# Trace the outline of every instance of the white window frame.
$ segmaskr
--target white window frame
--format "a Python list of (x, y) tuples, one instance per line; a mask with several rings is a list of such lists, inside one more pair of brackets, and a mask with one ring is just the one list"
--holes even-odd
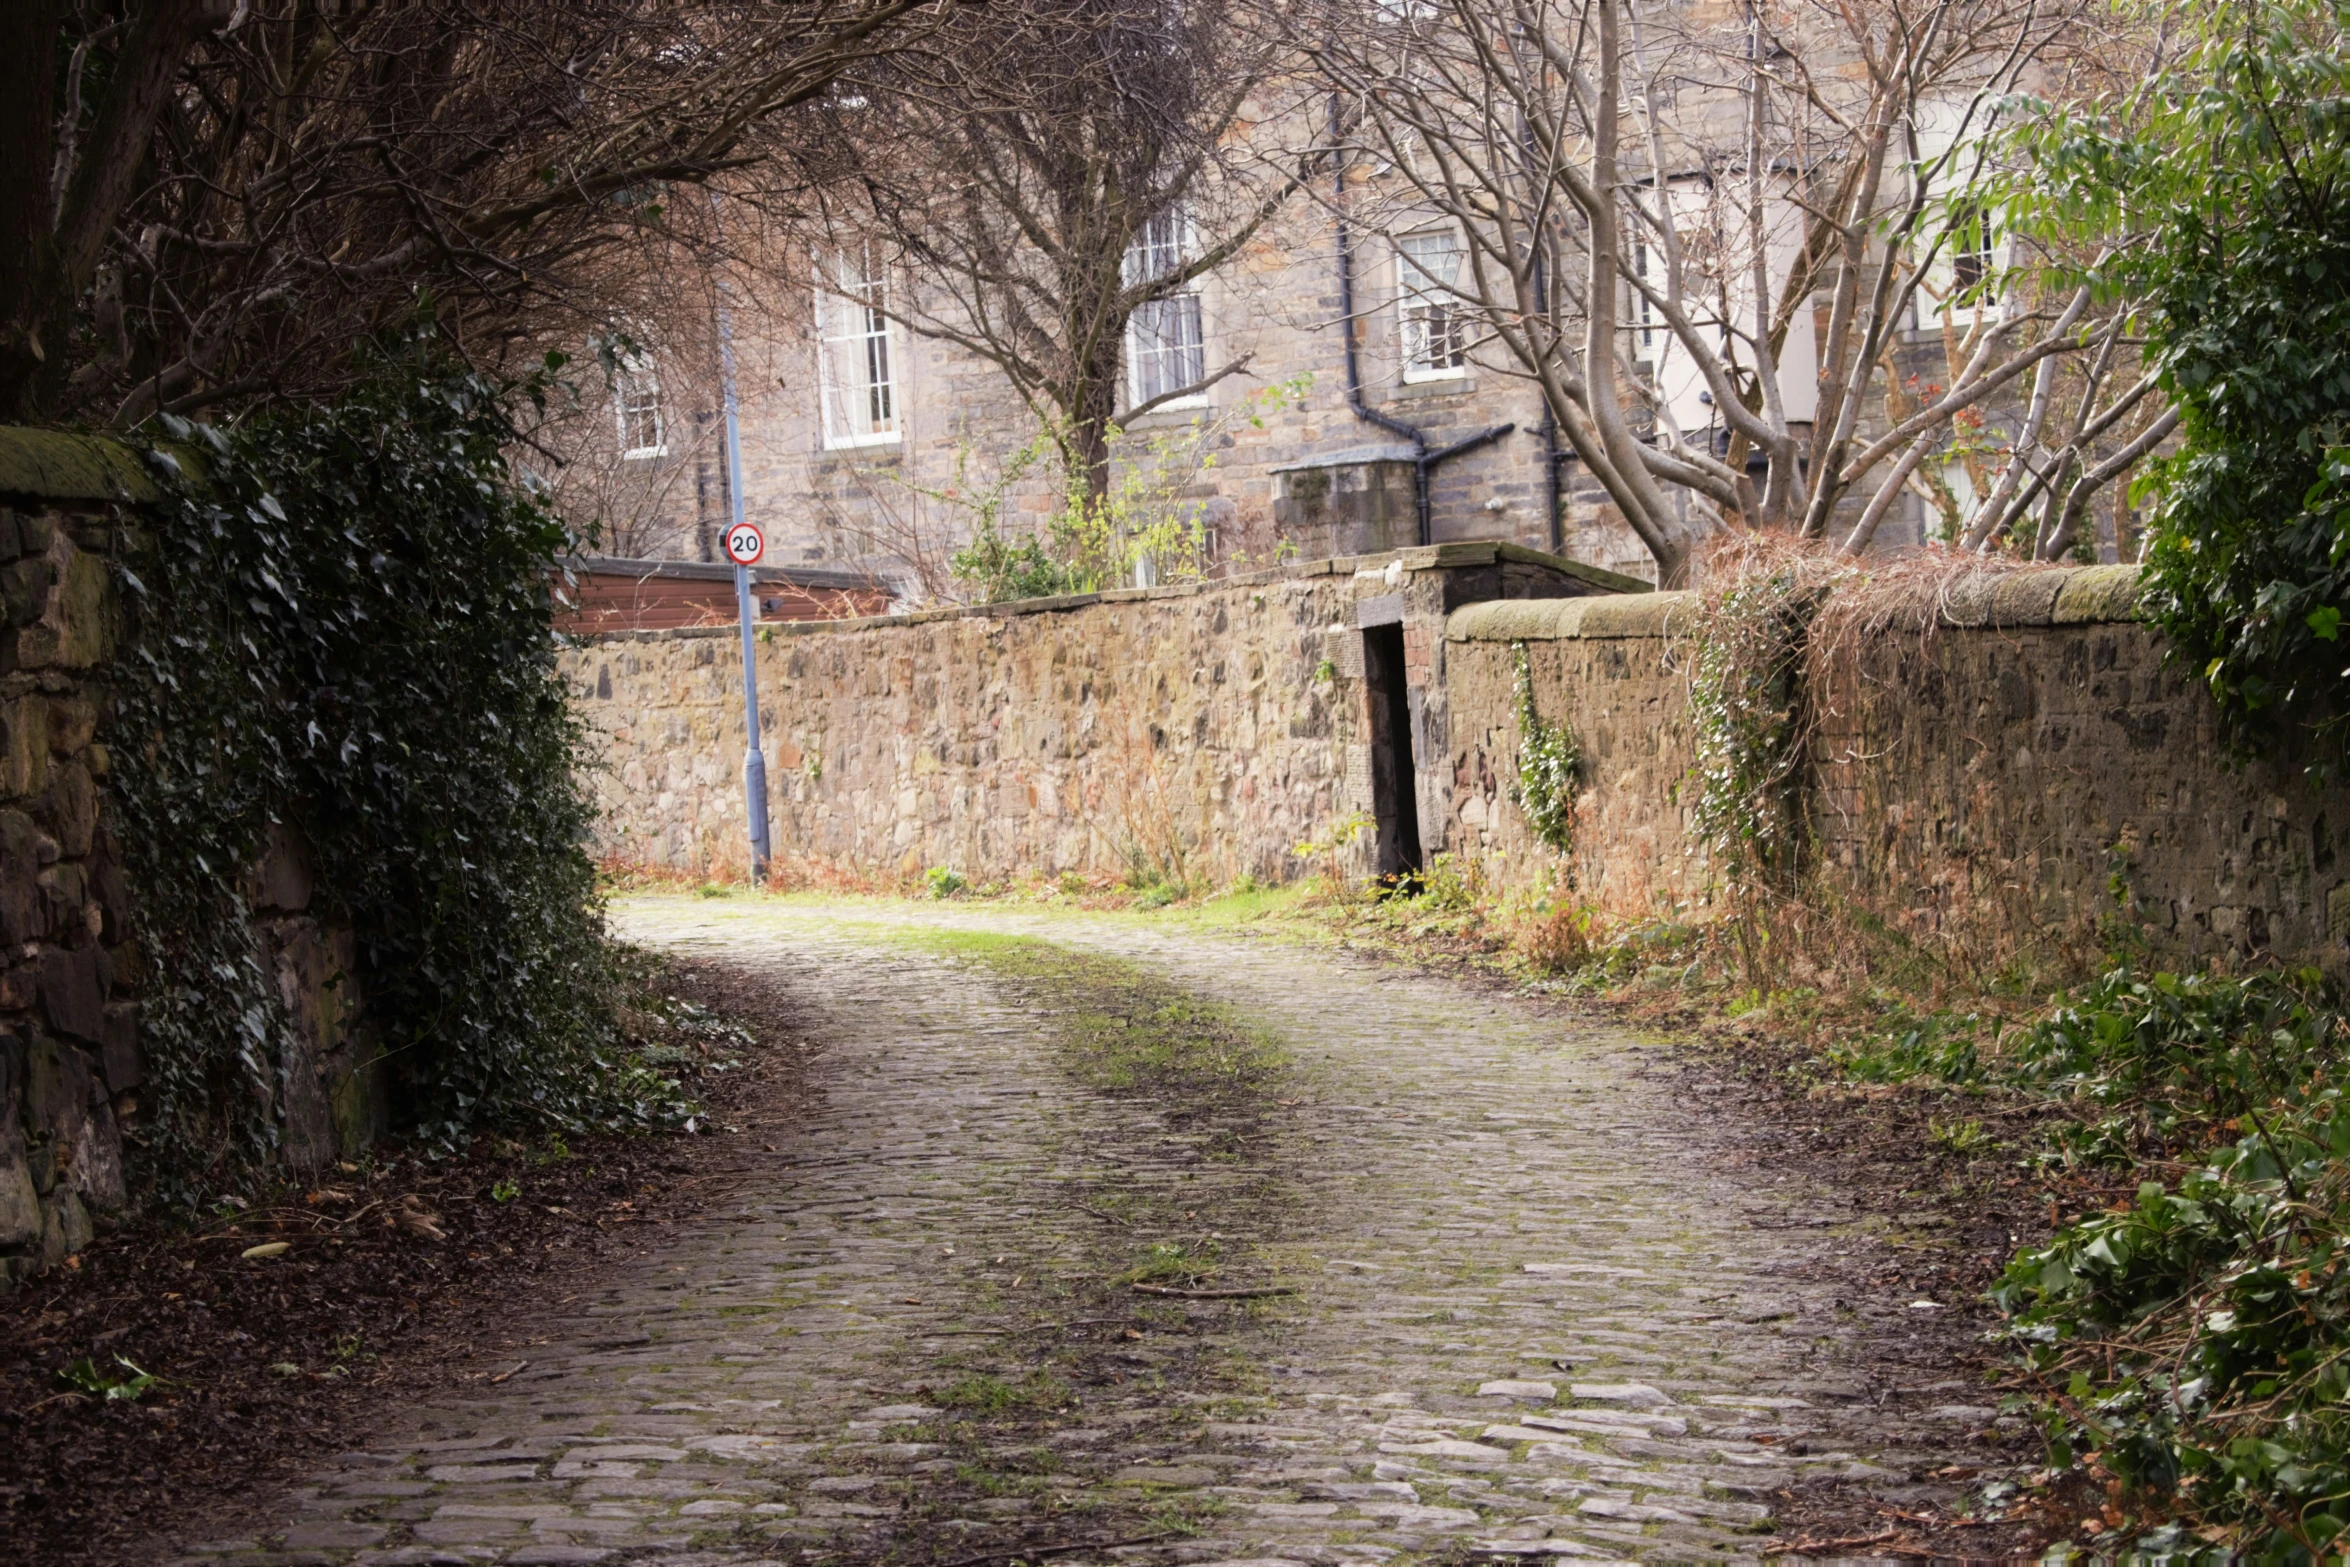
[[(1959, 313), (1959, 319), (1971, 321), (1986, 313), (1996, 320), (2002, 303), (1998, 290), (1996, 274), (2005, 266), (2004, 248), (1991, 211), (1985, 206), (1966, 202), (1953, 208), (1946, 230), (1941, 263), (1949, 281), (1950, 301), (1943, 307)], [(1971, 304), (1956, 303), (1958, 294), (1985, 284), (1988, 279), (1990, 287)], [(1976, 242), (1968, 248), (1960, 248), (1968, 239)]]
[(822, 442), (828, 450), (894, 445), (903, 440), (903, 403), (897, 333), (888, 313), (890, 285), (887, 264), (878, 244), (870, 240), (854, 240), (819, 251), (816, 257), (817, 282), (815, 297), (817, 380)]
[[(1460, 266), (1467, 261), (1467, 247), (1458, 230), (1447, 226), (1399, 236), (1395, 244), (1399, 355), (1402, 380), (1409, 385), (1467, 379), (1468, 340), (1456, 281)], [(1414, 255), (1414, 246), (1437, 240), (1451, 247), (1453, 258), (1452, 276), (1440, 279), (1428, 272)], [(1435, 363), (1433, 322), (1440, 322), (1449, 344), (1445, 356), (1456, 361), (1449, 364)]]
[[(1159, 366), (1170, 357), (1183, 356), (1177, 368), (1194, 372), (1161, 387), (1161, 391), (1197, 384), (1206, 378), (1206, 334), (1203, 297), (1195, 282), (1183, 290), (1139, 306), (1128, 321), (1125, 340), (1128, 407), (1142, 406), (1160, 393), (1150, 390)], [(1189, 214), (1179, 208), (1150, 219), (1129, 246), (1123, 263), (1124, 281), (1130, 288), (1180, 268), (1197, 249), (1197, 235)], [(1205, 408), (1211, 401), (1205, 389), (1158, 404), (1152, 412)], [(1170, 318), (1189, 329), (1187, 338), (1173, 338), (1153, 323)]]
[[(1927, 276), (1913, 294), (1913, 325), (1919, 332), (1939, 332), (1945, 324), (1964, 330), (2002, 318), (2004, 304), (1995, 280), (1987, 296), (1970, 303), (1958, 303), (1962, 274), (1971, 262), (1978, 280), (2006, 269), (2010, 254), (2010, 236), (2001, 232), (1995, 213), (1964, 200), (1968, 179), (1982, 167), (1978, 139), (1989, 134), (1995, 121), (1987, 118), (1968, 128), (1962, 141), (1959, 130), (1968, 105), (1958, 98), (1932, 98), (1921, 104), (1917, 129), (1921, 170), (1947, 157), (1932, 193), (1941, 226)], [(1971, 233), (1980, 242), (1961, 253), (1957, 246)], [(1925, 231), (1916, 236), (1919, 249), (1929, 242)]]
[[(612, 379), (612, 397), (619, 457), (624, 461), (653, 459), (667, 455), (665, 412), (660, 378), (649, 353), (639, 351), (614, 361)], [(631, 444), (632, 414), (650, 416), (652, 442)]]

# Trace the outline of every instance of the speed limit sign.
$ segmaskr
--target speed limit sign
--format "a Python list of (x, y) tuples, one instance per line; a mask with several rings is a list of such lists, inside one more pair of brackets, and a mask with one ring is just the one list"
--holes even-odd
[(745, 522), (734, 524), (726, 533), (724, 543), (727, 555), (734, 564), (746, 567), (756, 565), (763, 556), (764, 542), (760, 530), (754, 525)]

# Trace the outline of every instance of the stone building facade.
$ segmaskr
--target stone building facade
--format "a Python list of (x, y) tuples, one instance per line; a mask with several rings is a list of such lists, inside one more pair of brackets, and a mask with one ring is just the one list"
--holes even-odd
[[(1550, 430), (1540, 391), (1460, 320), (1432, 319), (1430, 274), (1443, 266), (1394, 181), (1364, 168), (1351, 208), (1379, 215), (1346, 233), (1322, 195), (1299, 192), (1226, 264), (1198, 282), (1190, 363), (1206, 371), (1246, 357), (1247, 371), (1129, 422), (1117, 454), (1123, 470), (1168, 470), (1205, 531), (1210, 576), (1279, 563), (1457, 542), (1508, 542), (1654, 582), (1654, 562), (1588, 471)], [(932, 284), (871, 255), (853, 236), (806, 258), (788, 246), (772, 256), (757, 299), (734, 314), (746, 515), (767, 533), (770, 562), (863, 573), (894, 588), (907, 607), (959, 597), (947, 567), (981, 500), (1013, 468), (1038, 427), (994, 364), (905, 325)], [(713, 560), (729, 506), (715, 367), (704, 347), (654, 359), (615, 384), (617, 440), (640, 443), (618, 467), (643, 469), (642, 504), (661, 514), (662, 552)], [(1627, 295), (1629, 362), (1684, 433), (1727, 447), (1700, 383), (1653, 321), (1644, 328)], [(1782, 390), (1800, 440), (1816, 396), (1813, 346), (1828, 320), (1824, 296), (1798, 319), (1783, 352)], [(1051, 484), (1035, 469), (1003, 488), (1007, 532), (1042, 524), (1056, 504)], [(1902, 334), (1894, 359), (1922, 384), (1947, 378), (1938, 317)], [(1133, 403), (1165, 379), (1139, 326), (1128, 335), (1126, 400)], [(1905, 494), (1876, 537), (1880, 549), (1916, 544), (1928, 522), (1919, 497)], [(825, 265), (854, 273), (847, 284), (816, 282)], [(1351, 396), (1346, 326), (1350, 298), (1355, 349)], [(842, 286), (877, 303), (870, 311), (843, 302)], [(1882, 408), (1873, 406), (1860, 433), (1882, 428)], [(1684, 508), (1706, 509), (1703, 498), (1676, 491)]]

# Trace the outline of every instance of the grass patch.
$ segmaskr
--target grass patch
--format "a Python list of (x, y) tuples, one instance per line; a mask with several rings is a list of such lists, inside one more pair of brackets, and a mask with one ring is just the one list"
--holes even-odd
[(982, 965), (1006, 985), (1033, 998), (1049, 1017), (1073, 1074), (1090, 1086), (1114, 1093), (1140, 1093), (1192, 1102), (1269, 1097), (1286, 1084), (1294, 1065), (1289, 1051), (1275, 1036), (1241, 1019), (1232, 1009), (1196, 997), (1136, 964), (1034, 938), (977, 931), (930, 929), (911, 933), (909, 938), (926, 948)]
[(1149, 1244), (1138, 1264), (1111, 1280), (1116, 1284), (1152, 1283), (1187, 1288), (1199, 1287), (1217, 1274), (1220, 1245), (1212, 1238), (1202, 1242), (1167, 1241)]
[(1034, 1372), (1017, 1381), (982, 1374), (965, 1377), (936, 1394), (942, 1405), (981, 1418), (1003, 1417), (1059, 1408), (1071, 1402), (1072, 1394), (1065, 1385), (1043, 1372)]

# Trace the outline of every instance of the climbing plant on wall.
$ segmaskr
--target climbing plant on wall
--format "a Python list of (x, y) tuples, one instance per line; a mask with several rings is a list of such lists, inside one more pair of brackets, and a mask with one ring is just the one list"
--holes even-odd
[(227, 432), (178, 424), (173, 432), (202, 459), (123, 567), (133, 649), (118, 707), (122, 837), (143, 904), (141, 942), (151, 969), (145, 1032), (155, 1088), (147, 1135), (158, 1179), (192, 1193), (264, 1158), (280, 1006), (250, 935), (243, 882), (274, 822), (298, 828), (314, 849), (317, 896), (357, 932), (361, 989), (412, 1126), (445, 1143), (488, 1120), (521, 1118), (568, 1126), (658, 1119), (676, 1112), (674, 1087), (621, 1059), (608, 950), (585, 844), (591, 809), (579, 781), (581, 735), (560, 688), (549, 578), (571, 542), (561, 521), (508, 471), (502, 391), (413, 350), (333, 407), (282, 411)]
[(1694, 641), (1690, 700), (1695, 744), (1693, 825), (1733, 889), (1786, 890), (1799, 869), (1804, 828), (1797, 787), (1804, 735), (1798, 689), (1806, 634), (1822, 594), (1799, 570), (1787, 567), (1740, 578), (1704, 606)]
[(1538, 711), (1527, 647), (1523, 642), (1513, 644), (1516, 707), (1520, 733), (1517, 798), (1529, 827), (1537, 839), (1565, 856), (1573, 852), (1576, 827), (1576, 792), (1581, 764), (1579, 744), (1570, 724), (1545, 722)]

